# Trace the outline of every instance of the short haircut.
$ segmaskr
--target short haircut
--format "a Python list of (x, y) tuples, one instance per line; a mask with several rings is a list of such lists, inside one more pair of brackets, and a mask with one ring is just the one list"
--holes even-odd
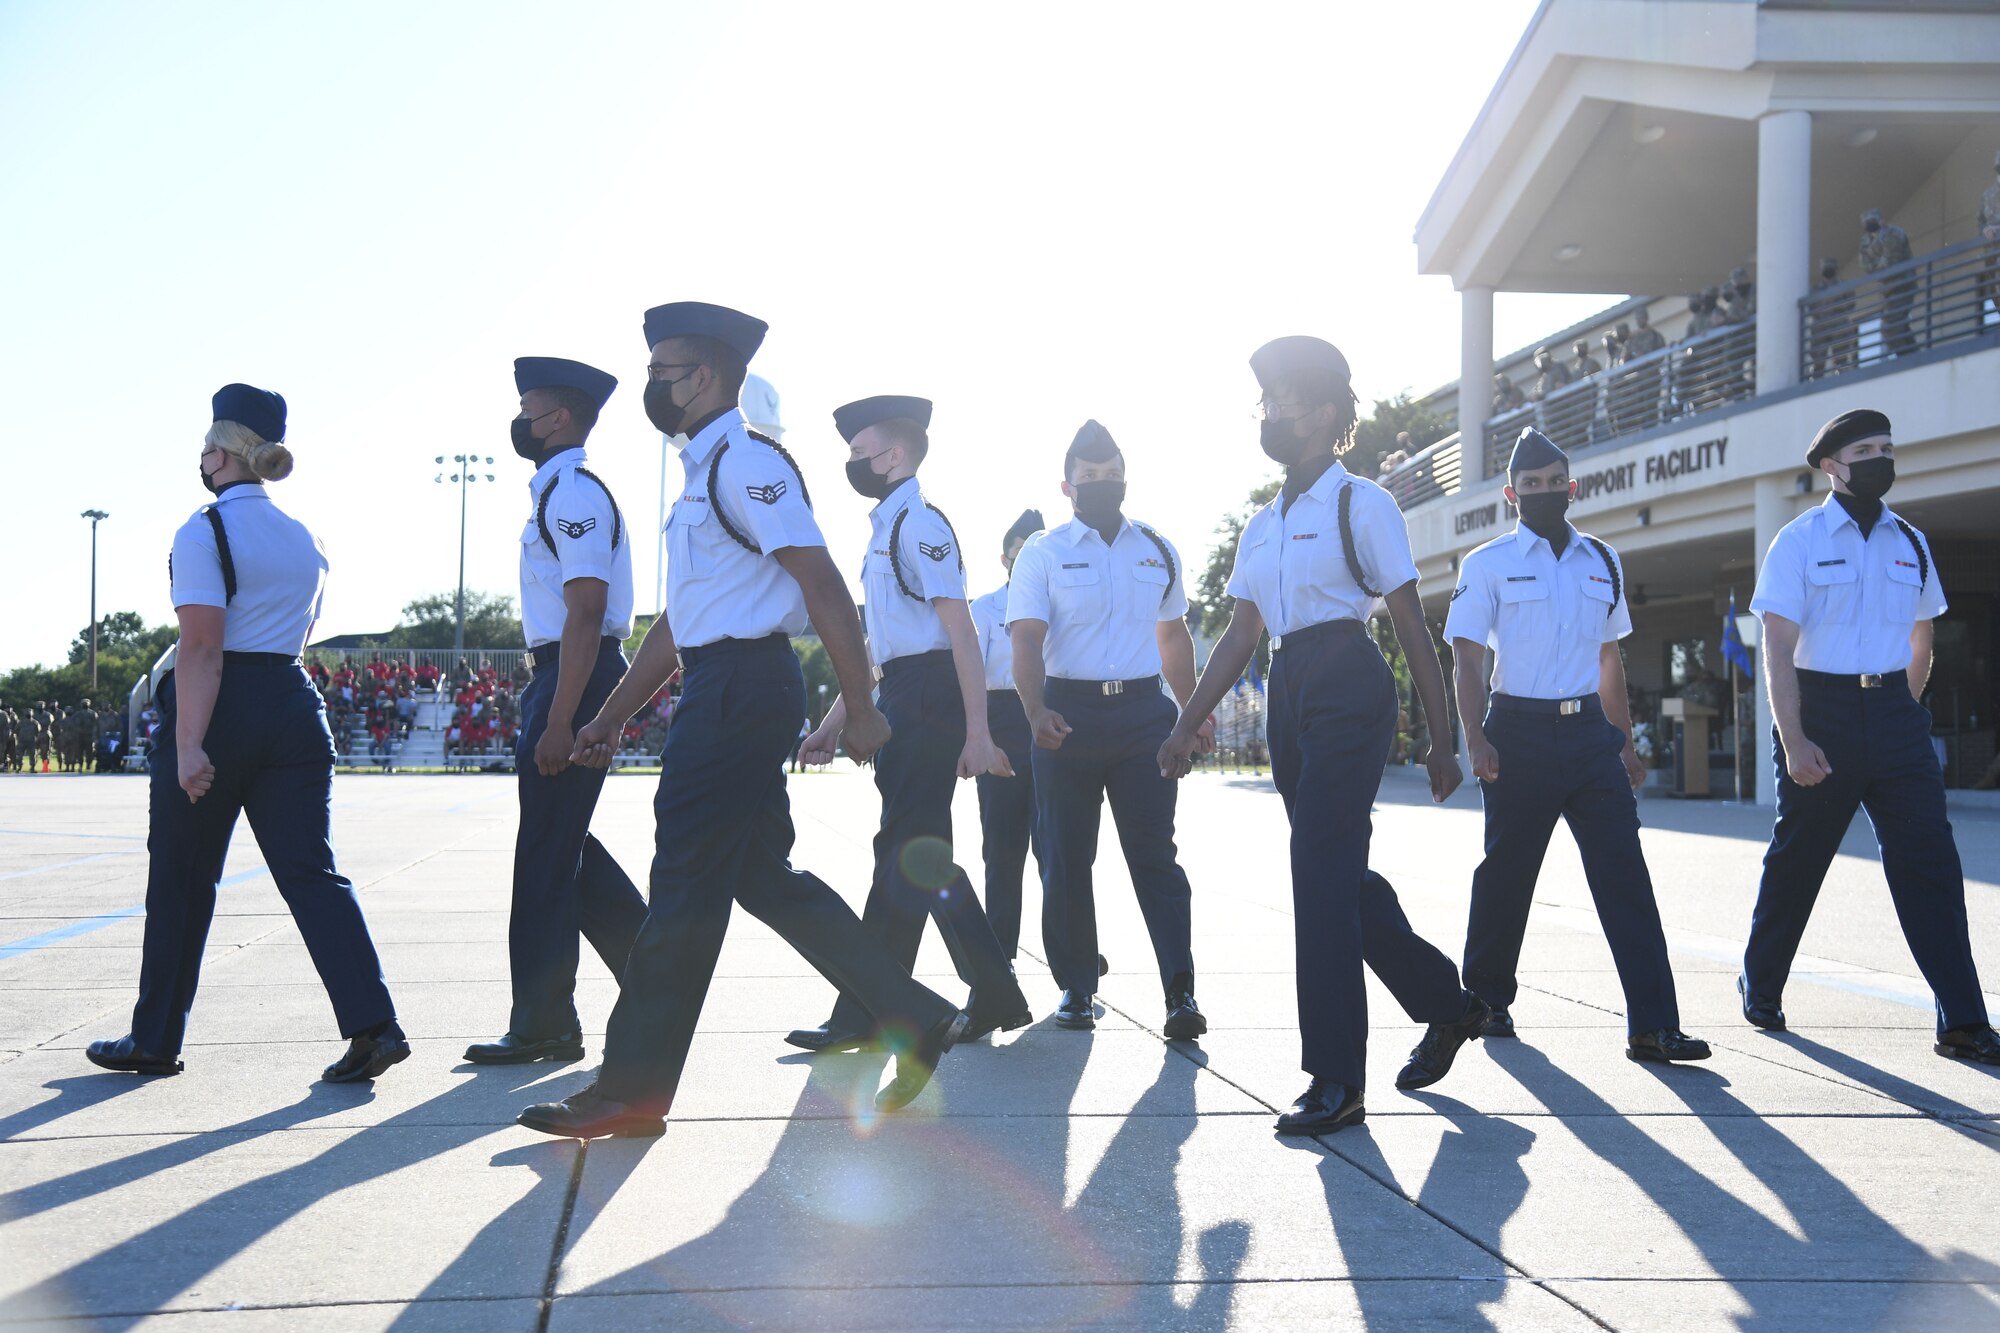
[(565, 385), (542, 386), (539, 391), (558, 407), (569, 411), (573, 420), (587, 435), (598, 420), (600, 405), (592, 394), (582, 389)]
[(928, 433), (926, 428), (911, 418), (890, 418), (874, 424), (873, 428), (886, 445), (900, 445), (904, 448), (912, 465), (920, 464), (928, 454)]
[(716, 375), (732, 398), (739, 396), (747, 375), (747, 361), (736, 349), (718, 339), (695, 335), (683, 335), (679, 340), (687, 349), (685, 354), (695, 363), (708, 366)]

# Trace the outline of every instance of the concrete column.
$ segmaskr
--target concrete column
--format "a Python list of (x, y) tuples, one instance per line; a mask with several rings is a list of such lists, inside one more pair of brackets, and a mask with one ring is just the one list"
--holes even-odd
[(1757, 264), (1756, 390), (1763, 394), (1795, 384), (1800, 380), (1801, 343), (1798, 303), (1808, 292), (1812, 260), (1810, 252), (1811, 114), (1802, 110), (1769, 113), (1758, 121)]
[[(1764, 676), (1764, 647), (1760, 633), (1756, 651), (1758, 677), (1754, 689), (1754, 739), (1756, 802), (1768, 806), (1775, 804), (1775, 781), (1773, 774), (1772, 716)], [(1774, 475), (1756, 478), (1754, 494), (1754, 539), (1753, 568), (1761, 575), (1762, 566), (1772, 541), (1792, 515), (1784, 493), (1785, 477)], [(1748, 611), (1748, 598), (1739, 604), (1739, 610)]]
[(1461, 368), (1458, 390), (1458, 409), (1462, 456), (1462, 476), (1467, 483), (1486, 477), (1484, 424), (1492, 413), (1492, 378), (1494, 366), (1494, 288), (1485, 286), (1462, 287)]

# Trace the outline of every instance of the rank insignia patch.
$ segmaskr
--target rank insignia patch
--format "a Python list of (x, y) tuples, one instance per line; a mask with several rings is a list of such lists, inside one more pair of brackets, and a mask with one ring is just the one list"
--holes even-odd
[(948, 542), (936, 545), (919, 542), (919, 549), (922, 554), (935, 562), (941, 562), (951, 554), (952, 548), (952, 543)]
[(597, 526), (597, 521), (595, 517), (590, 517), (580, 522), (558, 519), (557, 524), (560, 531), (566, 536), (573, 539), (581, 538)]
[(762, 486), (746, 486), (746, 494), (753, 500), (768, 505), (774, 505), (787, 491), (788, 484), (784, 479)]

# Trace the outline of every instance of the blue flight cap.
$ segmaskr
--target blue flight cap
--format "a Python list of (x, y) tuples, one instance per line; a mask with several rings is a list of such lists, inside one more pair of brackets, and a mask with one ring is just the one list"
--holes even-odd
[(1567, 465), (1569, 457), (1543, 433), (1532, 427), (1524, 427), (1520, 433), (1506, 469), (1511, 473), (1542, 468), (1559, 463)]
[(1330, 342), (1308, 335), (1292, 335), (1270, 341), (1253, 353), (1249, 364), (1260, 383), (1267, 384), (1276, 379), (1290, 379), (1303, 376), (1334, 379), (1343, 382), (1351, 381), (1350, 369), (1344, 355)]
[(514, 361), (514, 376), (517, 392), (524, 394), (532, 390), (562, 387), (577, 389), (585, 393), (600, 411), (618, 383), (614, 376), (578, 361), (549, 357), (521, 357)]
[(213, 420), (238, 422), (269, 442), (283, 441), (286, 432), (287, 406), (281, 395), (240, 383), (231, 383), (218, 390), (212, 397)]
[(731, 348), (747, 363), (759, 348), (769, 326), (765, 322), (729, 308), (701, 302), (679, 302), (652, 307), (644, 315), (644, 334), (649, 348), (664, 339), (676, 337), (702, 337), (716, 340)]
[(1018, 540), (1022, 540), (1044, 529), (1046, 525), (1041, 513), (1035, 509), (1026, 509), (1003, 536), (1002, 554)]
[(851, 444), (860, 431), (888, 420), (897, 419), (911, 420), (927, 430), (931, 420), (933, 405), (930, 400), (920, 397), (897, 395), (880, 395), (852, 402), (835, 409), (833, 416), (836, 427), (843, 439)]
[(1095, 463), (1106, 462), (1120, 453), (1119, 447), (1106, 428), (1094, 419), (1087, 421), (1078, 431), (1067, 451), (1066, 458), (1074, 458)]

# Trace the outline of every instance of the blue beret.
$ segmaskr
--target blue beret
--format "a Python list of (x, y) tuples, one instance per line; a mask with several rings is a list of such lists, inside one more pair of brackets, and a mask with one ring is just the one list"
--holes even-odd
[(844, 440), (851, 444), (855, 436), (864, 429), (892, 419), (908, 419), (927, 429), (930, 423), (933, 407), (931, 401), (920, 397), (896, 395), (880, 395), (849, 403), (836, 409), (833, 414), (835, 425)]
[(1106, 428), (1093, 419), (1087, 421), (1078, 431), (1067, 451), (1067, 457), (1078, 458), (1090, 462), (1105, 462), (1120, 453), (1119, 447)]
[(618, 383), (614, 376), (583, 363), (567, 359), (546, 357), (522, 357), (514, 361), (514, 376), (517, 392), (524, 394), (532, 390), (560, 387), (579, 389), (589, 396), (597, 408), (601, 409)]
[(1568, 456), (1543, 433), (1532, 427), (1524, 427), (1520, 433), (1506, 469), (1511, 473), (1542, 468), (1558, 463), (1568, 464)]
[(1330, 342), (1308, 335), (1294, 335), (1279, 338), (1265, 344), (1251, 355), (1250, 364), (1260, 382), (1300, 375), (1325, 375), (1344, 381), (1351, 379), (1350, 369), (1344, 355)]
[(703, 337), (716, 340), (735, 350), (747, 364), (759, 348), (768, 328), (765, 322), (729, 308), (700, 302), (679, 302), (653, 307), (644, 314), (644, 334), (649, 348), (664, 339), (676, 337)]
[(1839, 415), (1827, 422), (1816, 435), (1807, 452), (1807, 466), (1816, 468), (1820, 460), (1859, 440), (1891, 434), (1890, 420), (1883, 413), (1870, 409), (1854, 409)]
[(267, 441), (283, 441), (286, 429), (287, 407), (282, 395), (239, 383), (231, 383), (218, 390), (212, 397), (213, 421), (236, 421)]
[(1042, 515), (1037, 509), (1026, 509), (1003, 536), (1002, 553), (1016, 541), (1023, 539), (1047, 527)]

